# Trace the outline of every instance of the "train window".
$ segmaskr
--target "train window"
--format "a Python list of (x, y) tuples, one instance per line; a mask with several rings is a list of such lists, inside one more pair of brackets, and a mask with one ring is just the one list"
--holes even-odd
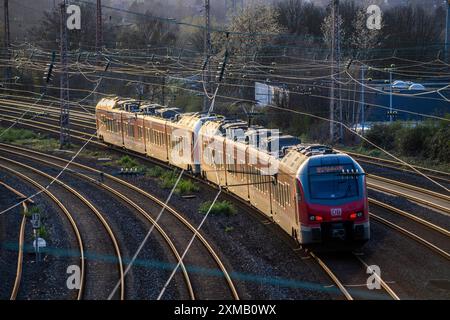
[(280, 202), (279, 199), (279, 185), (277, 184), (274, 189), (274, 197), (276, 202), (278, 203)]
[(262, 190), (262, 174), (260, 169), (258, 169), (258, 188), (261, 192)]
[(286, 206), (288, 202), (287, 187), (287, 185), (283, 185), (283, 194), (284, 196), (283, 207), (287, 207)]

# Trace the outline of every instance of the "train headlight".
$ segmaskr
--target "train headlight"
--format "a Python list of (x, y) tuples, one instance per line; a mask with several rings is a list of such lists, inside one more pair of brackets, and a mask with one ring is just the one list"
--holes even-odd
[(350, 219), (354, 219), (363, 217), (363, 212), (361, 211), (356, 213), (351, 213), (349, 216)]
[(315, 215), (311, 215), (309, 218), (310, 221), (315, 221), (319, 222), (323, 221), (323, 220), (322, 216)]

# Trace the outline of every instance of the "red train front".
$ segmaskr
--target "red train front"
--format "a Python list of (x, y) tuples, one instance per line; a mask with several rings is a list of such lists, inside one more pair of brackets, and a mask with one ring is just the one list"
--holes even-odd
[(297, 196), (300, 221), (299, 239), (301, 243), (310, 243), (321, 242), (331, 239), (336, 240), (367, 241), (370, 237), (370, 232), (366, 184), (364, 172), (360, 165), (348, 155), (339, 153), (310, 155), (299, 168), (297, 176)]

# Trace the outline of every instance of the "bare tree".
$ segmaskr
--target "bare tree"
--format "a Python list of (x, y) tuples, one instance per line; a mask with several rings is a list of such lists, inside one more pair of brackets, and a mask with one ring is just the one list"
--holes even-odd
[[(325, 43), (327, 47), (331, 47), (332, 40), (334, 36), (333, 31), (333, 25), (334, 19), (333, 14), (331, 8), (328, 8), (328, 12), (323, 21), (321, 28), (324, 40)], [(337, 14), (337, 24), (339, 31), (339, 36), (341, 40), (341, 41), (345, 39), (345, 31), (343, 27), (344, 25), (344, 21), (341, 14)]]
[[(228, 28), (229, 34), (228, 42), (230, 51), (237, 55), (251, 55), (262, 49), (267, 44), (273, 43), (274, 38), (282, 32), (283, 30), (278, 21), (278, 13), (271, 5), (257, 4), (246, 6), (239, 14), (233, 17)], [(222, 32), (212, 40), (216, 48), (223, 47), (226, 41), (225, 36)]]

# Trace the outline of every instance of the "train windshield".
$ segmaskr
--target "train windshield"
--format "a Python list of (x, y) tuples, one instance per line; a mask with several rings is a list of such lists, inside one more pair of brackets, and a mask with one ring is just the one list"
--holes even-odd
[(313, 166), (309, 168), (309, 181), (310, 197), (313, 199), (317, 199), (328, 200), (350, 198), (355, 197), (359, 195), (358, 180), (359, 174), (346, 174), (342, 172), (351, 172), (355, 169), (353, 164), (346, 164), (342, 165)]

